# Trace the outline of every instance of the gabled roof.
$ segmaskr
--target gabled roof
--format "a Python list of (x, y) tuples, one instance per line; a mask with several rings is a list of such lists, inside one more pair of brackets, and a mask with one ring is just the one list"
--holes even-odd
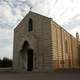
[(30, 10), (27, 14), (27, 15), (31, 14), (35, 14), (39, 16), (41, 16), (45, 18), (52, 19), (48, 17), (35, 12), (31, 11)]
[(32, 15), (40, 16), (51, 21), (52, 19), (48, 17), (35, 12), (31, 11), (29, 11), (19, 23), (14, 29), (15, 30), (18, 26), (19, 25), (20, 25), (22, 21), (23, 23), (23, 21), (27, 16)]
[[(29, 15), (35, 15), (40, 16), (44, 18), (49, 20), (50, 21), (51, 21), (60, 27), (65, 31), (71, 35), (71, 36), (75, 38), (73, 35), (72, 35), (66, 30), (61, 26), (54, 21), (53, 19), (48, 17), (35, 12), (31, 11), (29, 11), (26, 15), (20, 22), (17, 26), (20, 25), (21, 22)], [(17, 28), (16, 26), (15, 30)]]

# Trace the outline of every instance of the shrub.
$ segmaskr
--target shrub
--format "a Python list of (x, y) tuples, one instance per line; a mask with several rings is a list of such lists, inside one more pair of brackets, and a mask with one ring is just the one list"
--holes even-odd
[(0, 58), (0, 66), (1, 68), (4, 67), (2, 68), (12, 67), (12, 60), (7, 58), (3, 58), (2, 61)]

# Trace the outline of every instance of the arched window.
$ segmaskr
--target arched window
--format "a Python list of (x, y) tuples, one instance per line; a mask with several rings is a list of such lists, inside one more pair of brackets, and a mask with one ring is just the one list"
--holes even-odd
[(28, 24), (28, 30), (29, 32), (33, 30), (33, 23), (31, 18), (30, 17)]

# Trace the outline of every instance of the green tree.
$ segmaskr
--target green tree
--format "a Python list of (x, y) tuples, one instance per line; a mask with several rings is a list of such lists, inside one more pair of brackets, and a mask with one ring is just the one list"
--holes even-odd
[(12, 67), (12, 60), (5, 57), (1, 60), (0, 58), (0, 67), (6, 68), (7, 67)]

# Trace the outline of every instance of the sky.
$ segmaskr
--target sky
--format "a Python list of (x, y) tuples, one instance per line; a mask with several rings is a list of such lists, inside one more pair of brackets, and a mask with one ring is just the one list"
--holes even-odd
[(74, 36), (75, 36), (76, 32), (80, 33), (80, 0), (0, 0), (0, 58), (7, 57), (12, 59), (13, 55), (13, 41), (14, 29), (18, 24), (30, 10), (30, 7), (32, 7), (31, 11), (38, 13), (51, 18), (60, 25), (64, 28)]

